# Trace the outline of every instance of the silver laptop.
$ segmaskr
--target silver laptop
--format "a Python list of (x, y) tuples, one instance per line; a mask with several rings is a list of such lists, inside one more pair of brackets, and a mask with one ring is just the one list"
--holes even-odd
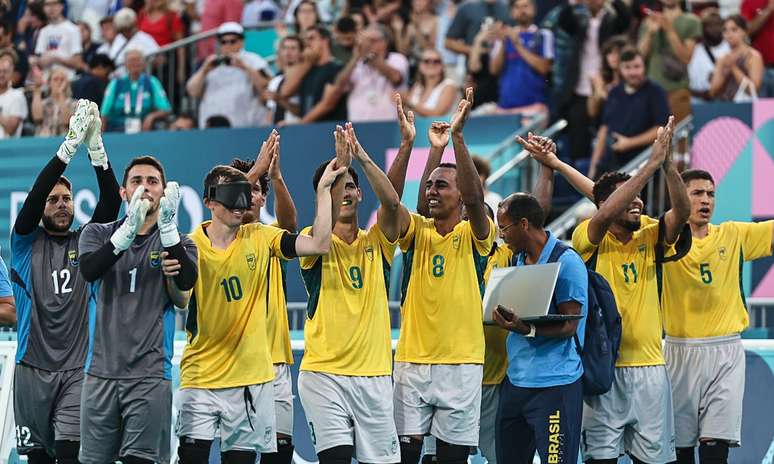
[(577, 319), (583, 316), (574, 315), (548, 314), (550, 307), (561, 263), (551, 263), (493, 269), (488, 282), (483, 300), (484, 320), (485, 325), (493, 323), (492, 313), (499, 304), (512, 310), (521, 320), (529, 322), (537, 322), (560, 321)]

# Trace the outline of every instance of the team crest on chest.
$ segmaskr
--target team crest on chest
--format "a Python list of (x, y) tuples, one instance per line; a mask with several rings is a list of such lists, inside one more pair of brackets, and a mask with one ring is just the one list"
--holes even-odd
[(726, 249), (725, 247), (721, 247), (718, 249), (718, 253), (721, 260), (725, 260), (726, 258)]
[(369, 260), (369, 261), (373, 261), (373, 254), (374, 254), (372, 246), (369, 245), (364, 248), (364, 249), (366, 256)]
[(460, 236), (457, 234), (455, 234), (452, 238), (452, 244), (454, 249), (459, 249), (460, 245)]
[(152, 268), (156, 268), (160, 267), (161, 262), (161, 258), (160, 254), (162, 254), (158, 251), (151, 251), (149, 256), (150, 264)]
[(68, 259), (70, 266), (77, 267), (79, 263), (77, 252), (76, 250), (69, 250), (68, 253)]
[(248, 267), (253, 272), (256, 268), (256, 257), (254, 253), (250, 253), (245, 256)]

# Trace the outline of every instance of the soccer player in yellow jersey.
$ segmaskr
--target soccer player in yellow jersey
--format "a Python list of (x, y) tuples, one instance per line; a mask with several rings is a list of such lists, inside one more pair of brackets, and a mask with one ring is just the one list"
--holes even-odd
[[(484, 356), (484, 340), (481, 296), (484, 286), (483, 275), (486, 263), (480, 258), (488, 256), (494, 242), (496, 229), (486, 213), (483, 189), (464, 141), (462, 131), (472, 103), (472, 89), (466, 89), (466, 98), (461, 101), (451, 123), (433, 123), (430, 132), (431, 156), (425, 169), (418, 207), (427, 217), (413, 214), (407, 231), (399, 242), (404, 255), (401, 333), (395, 358), (394, 391), (395, 422), (401, 439), (401, 462), (415, 464), (419, 461), (423, 436), (429, 434), (436, 436), (438, 463), (466, 463), (470, 446), (477, 446)], [(456, 164), (440, 164), (440, 155), (449, 139), (449, 131), (453, 142)], [(406, 178), (405, 169), (391, 173), (390, 178)], [(462, 221), (462, 205), (470, 219)]]
[[(200, 278), (193, 290), (187, 324), (188, 340), (181, 364), (181, 383), (178, 398), (177, 434), (180, 440), (178, 454), (181, 464), (204, 464), (208, 462), (212, 440), (218, 436), (221, 441), (221, 460), (227, 464), (254, 464), (257, 452), (276, 452), (276, 436), (272, 358), (267, 338), (266, 317), (270, 282), (267, 276), (273, 255), (286, 259), (327, 253), (330, 246), (331, 220), (331, 203), (330, 188), (334, 181), (346, 168), (338, 168), (331, 160), (322, 176), (317, 194), (317, 210), (313, 235), (302, 236), (261, 224), (242, 224), (243, 217), (251, 208), (251, 186), (244, 174), (229, 166), (215, 166), (204, 180), (205, 204), (212, 212), (212, 220), (199, 225), (191, 237), (200, 249), (198, 264)], [(269, 169), (274, 152), (266, 150), (260, 156), (254, 168), (258, 177)]]
[[(336, 135), (337, 158), (353, 156), (359, 163), (380, 203), (376, 223), (368, 230), (359, 229), (357, 209), (362, 199), (357, 173), (351, 168), (342, 177), (343, 189), (340, 195), (333, 194), (336, 221), (334, 225), (330, 251), (325, 256), (301, 258), (302, 275), (309, 295), (305, 332), (305, 350), (298, 381), (298, 391), (309, 425), (315, 449), (321, 464), (349, 464), (353, 456), (361, 463), (400, 463), (400, 448), (393, 418), (392, 391), (392, 359), (390, 321), (387, 298), (391, 263), (400, 234), (407, 229), (410, 217), (387, 177), (359, 144), (351, 124), (337, 126)], [(316, 189), (324, 166), (320, 166), (314, 176), (313, 183)], [(310, 233), (312, 229), (306, 228), (302, 233)]]
[(613, 385), (608, 393), (585, 399), (582, 450), (586, 462), (612, 464), (625, 452), (637, 463), (667, 463), (675, 460), (674, 423), (670, 383), (661, 348), (662, 325), (656, 277), (655, 250), (659, 237), (659, 223), (641, 226), (642, 201), (639, 197), (640, 191), (659, 168), (663, 170), (673, 208), (665, 214), (663, 237), (667, 246), (676, 241), (690, 213), (690, 208), (685, 188), (673, 162), (671, 140), (674, 120), (671, 116), (667, 126), (659, 129), (650, 159), (633, 177), (622, 173), (606, 173), (594, 184), (593, 193), (598, 210), (591, 219), (580, 224), (573, 233), (573, 246), (611, 285), (622, 319), (622, 337)]
[(772, 255), (774, 221), (754, 223), (726, 222), (716, 225), (710, 223), (715, 205), (715, 182), (707, 171), (689, 170), (682, 173), (691, 205), (691, 213), (688, 221), (692, 234), (692, 249), (681, 260), (664, 264), (662, 301), (666, 333), (665, 356), (672, 383), (675, 414), (676, 440), (678, 464), (695, 463), (695, 447), (698, 443), (700, 463), (705, 464), (727, 463), (729, 446), (739, 446), (741, 442), (742, 407), (745, 381), (745, 356), (740, 334), (749, 324), (744, 297), (741, 273), (743, 262)]
[[(292, 380), (289, 366), (293, 364), (285, 291), (286, 261), (277, 256), (271, 256), (269, 268), (269, 310), (267, 314), (267, 330), (275, 376), (274, 381), (274, 399), (277, 429), (277, 453), (261, 453), (261, 463), (266, 464), (291, 464), (293, 456), (292, 434), (293, 430), (293, 407)], [(252, 186), (252, 202), (250, 212), (243, 215), (243, 224), (250, 224), (260, 221), (261, 211), (265, 205), (270, 183), (274, 191), (275, 199), (274, 207), (276, 218), (275, 226), (292, 233), (296, 231), (297, 223), (297, 213), (294, 203), (282, 176), (279, 159), (279, 134), (273, 130), (266, 143), (274, 146), (275, 155), (268, 172), (260, 176), (256, 176), (255, 162), (233, 159), (230, 166), (239, 170), (245, 174)]]

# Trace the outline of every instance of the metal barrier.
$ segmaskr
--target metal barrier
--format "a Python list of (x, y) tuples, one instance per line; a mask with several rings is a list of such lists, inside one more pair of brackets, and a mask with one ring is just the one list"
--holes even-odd
[[(657, 217), (665, 210), (667, 195), (664, 176), (656, 174), (648, 182), (643, 190), (647, 196), (643, 200), (645, 204), (645, 213), (653, 217)], [(573, 205), (547, 226), (557, 237), (563, 237), (576, 225), (579, 213), (594, 203), (584, 197)], [(652, 146), (646, 149), (619, 171), (635, 174), (648, 160), (652, 151)], [(689, 116), (678, 123), (674, 130), (675, 134), (687, 134), (692, 126), (692, 116)], [(679, 139), (675, 137), (672, 142), (673, 146), (677, 144)]]

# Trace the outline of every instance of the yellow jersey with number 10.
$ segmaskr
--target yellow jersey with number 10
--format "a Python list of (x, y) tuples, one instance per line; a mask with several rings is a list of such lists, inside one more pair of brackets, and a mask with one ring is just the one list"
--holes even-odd
[(436, 231), (433, 220), (412, 213), (409, 227), (405, 235), (399, 241), (404, 257), (401, 314), (401, 330), (395, 361), (424, 364), (484, 364), (483, 310), (482, 305), (486, 259), (494, 243), (496, 232), (495, 224), (489, 219), (489, 235), (482, 240), (476, 238), (468, 221), (460, 221), (448, 235), (442, 236)]
[[(360, 230), (353, 244), (349, 244), (332, 234), (330, 252), (325, 256), (301, 258), (302, 275), (309, 297), (306, 322), (304, 330), (305, 352), (300, 366), (301, 370), (352, 376), (381, 376), (390, 375), (392, 371), (392, 358), (390, 320), (387, 295), (389, 283), (390, 269), (396, 245), (388, 241), (378, 226), (374, 225), (369, 231)], [(302, 233), (309, 234), (311, 228), (307, 227)]]
[(753, 260), (771, 255), (773, 221), (755, 223), (727, 222), (717, 225), (709, 224), (708, 236), (701, 238), (693, 237), (691, 251), (679, 261), (665, 263), (662, 300), (665, 317), (665, 328), (668, 335), (681, 338), (702, 338), (738, 334), (748, 326), (749, 320), (745, 305), (742, 269), (744, 261)]
[[(482, 385), (499, 385), (503, 380), (507, 372), (508, 360), (506, 342), (509, 332), (496, 325), (484, 325), (485, 345), (485, 353)], [(494, 244), (495, 248), (494, 253), (489, 256), (484, 276), (487, 283), (493, 269), (507, 267), (511, 266), (511, 261), (513, 254), (511, 250), (505, 245), (501, 246)]]
[(274, 379), (272, 360), (268, 342), (266, 321), (268, 309), (270, 264), (272, 257), (286, 258), (281, 254), (280, 240), (285, 231), (261, 224), (241, 225), (235, 239), (225, 250), (213, 248), (205, 230), (210, 225), (209, 221), (200, 225), (190, 236), (198, 248), (198, 278), (193, 290), (186, 327), (188, 340), (181, 362), (181, 388), (229, 388), (264, 383)]

